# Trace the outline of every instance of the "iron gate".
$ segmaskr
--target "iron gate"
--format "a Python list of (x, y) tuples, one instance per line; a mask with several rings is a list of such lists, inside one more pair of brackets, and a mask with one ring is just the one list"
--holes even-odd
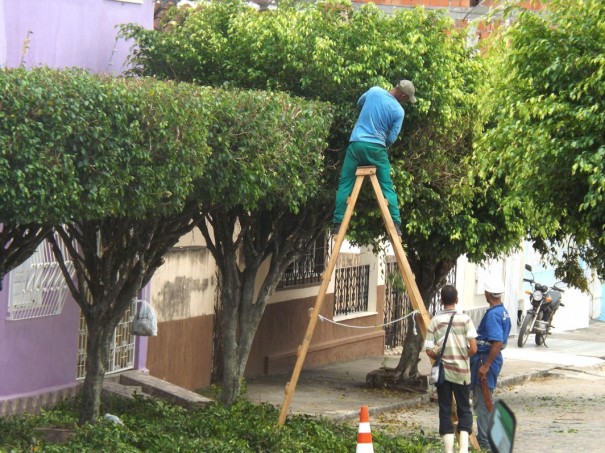
[[(394, 256), (388, 256), (386, 264), (385, 299), (384, 317), (385, 343), (385, 348), (389, 349), (402, 346), (407, 332), (408, 323), (404, 320), (392, 324), (392, 321), (402, 318), (406, 316), (413, 311), (409, 298), (405, 292), (404, 287), (397, 263)], [(431, 300), (429, 306), (428, 311), (431, 318), (438, 311), (439, 305), (439, 296), (437, 293)], [(454, 266), (448, 274), (446, 278), (446, 284), (456, 285), (456, 266)]]

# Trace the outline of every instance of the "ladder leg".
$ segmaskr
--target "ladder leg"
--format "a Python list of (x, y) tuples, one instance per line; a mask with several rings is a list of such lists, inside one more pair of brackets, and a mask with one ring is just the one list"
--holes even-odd
[(297, 382), (299, 378), (302, 368), (318, 319), (325, 297), (338, 257), (350, 220), (357, 199), (363, 182), (364, 176), (358, 175), (348, 202), (344, 217), (337, 235), (335, 241), (334, 247), (326, 270), (323, 275), (319, 293), (315, 303), (302, 345), (298, 348), (297, 360), (290, 380), (286, 385), (284, 402), (283, 402), (278, 421), (279, 425), (283, 425), (286, 419)]
[(430, 317), (421, 297), (408, 261), (397, 233), (392, 218), (388, 209), (388, 205), (382, 193), (377, 177), (375, 173), (370, 175), (370, 179), (376, 196), (387, 231), (393, 247), (399, 268), (412, 304), (412, 307), (420, 313), (420, 326), (424, 338), (426, 334), (430, 320)]

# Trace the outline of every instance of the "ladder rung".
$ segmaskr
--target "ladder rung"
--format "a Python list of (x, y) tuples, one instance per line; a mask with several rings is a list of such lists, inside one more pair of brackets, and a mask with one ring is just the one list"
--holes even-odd
[(360, 176), (371, 175), (376, 174), (376, 167), (374, 166), (358, 166), (356, 172), (356, 176)]

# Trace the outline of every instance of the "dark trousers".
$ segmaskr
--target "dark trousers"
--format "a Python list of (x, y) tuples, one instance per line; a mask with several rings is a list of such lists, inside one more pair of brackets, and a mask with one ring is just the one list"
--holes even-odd
[(446, 380), (442, 385), (437, 387), (438, 400), (439, 404), (439, 431), (440, 435), (454, 433), (454, 428), (452, 420), (452, 403), (454, 398), (456, 403), (456, 410), (458, 418), (458, 431), (465, 431), (472, 434), (473, 417), (470, 402), (470, 386), (461, 384), (452, 383)]

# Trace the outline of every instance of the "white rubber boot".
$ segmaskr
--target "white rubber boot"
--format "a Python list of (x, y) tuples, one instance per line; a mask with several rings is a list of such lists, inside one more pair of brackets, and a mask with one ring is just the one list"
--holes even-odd
[(452, 432), (451, 434), (446, 434), (442, 436), (445, 449), (445, 453), (454, 453), (454, 446), (455, 436)]
[(460, 431), (459, 434), (459, 453), (468, 453), (469, 443), (469, 433), (465, 431)]

